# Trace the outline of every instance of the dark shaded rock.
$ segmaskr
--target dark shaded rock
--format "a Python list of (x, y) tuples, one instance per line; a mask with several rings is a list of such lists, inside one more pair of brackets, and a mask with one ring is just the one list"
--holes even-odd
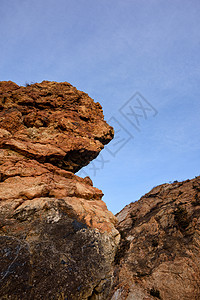
[[(116, 246), (111, 236), (107, 233), (101, 233), (97, 230), (89, 228), (84, 224), (68, 216), (64, 210), (65, 207), (61, 200), (51, 199), (46, 198), (45, 201), (46, 206), (34, 208), (27, 214), (23, 214), (23, 212), (11, 214), (12, 210), (7, 216), (5, 212), (0, 216), (1, 222), (5, 225), (1, 228), (0, 247), (1, 258), (0, 263), (1, 268), (0, 279), (1, 284), (0, 289), (1, 299), (88, 299), (97, 287), (104, 280), (109, 281), (108, 294), (112, 280), (112, 270), (111, 266), (113, 259)], [(101, 292), (101, 299), (107, 299), (106, 291)]]

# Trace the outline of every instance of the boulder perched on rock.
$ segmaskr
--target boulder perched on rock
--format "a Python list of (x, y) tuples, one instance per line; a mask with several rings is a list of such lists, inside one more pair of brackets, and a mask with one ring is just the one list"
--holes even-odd
[(78, 91), (68, 83), (58, 83), (45, 81), (39, 84), (35, 84), (25, 87), (21, 87), (11, 82), (0, 82), (0, 89), (0, 298), (13, 300), (40, 299), (73, 299), (107, 299), (113, 280), (113, 270), (112, 265), (119, 240), (119, 232), (114, 228), (117, 220), (102, 200), (103, 192), (93, 186), (91, 179), (78, 177), (74, 173), (98, 155), (104, 144), (108, 143), (113, 138), (113, 129), (103, 119), (103, 114), (100, 104), (94, 102), (87, 94)]
[(164, 184), (154, 188), (137, 202), (132, 203), (126, 206), (117, 216), (119, 222), (117, 227), (121, 234), (122, 238), (120, 247), (115, 257), (115, 282), (113, 286), (112, 300), (145, 300), (149, 299), (176, 300), (195, 300), (200, 299), (200, 177), (197, 178), (171, 184)]
[(59, 83), (46, 81), (29, 85), (25, 87), (16, 84), (10, 81), (6, 82), (0, 82), (0, 147), (6, 149), (12, 150), (25, 157), (34, 159), (42, 163), (49, 163), (72, 172), (76, 172), (95, 158), (107, 143), (112, 140), (114, 133), (113, 128), (108, 125), (104, 120), (102, 108), (98, 102), (96, 103), (85, 93), (78, 90), (67, 82)]

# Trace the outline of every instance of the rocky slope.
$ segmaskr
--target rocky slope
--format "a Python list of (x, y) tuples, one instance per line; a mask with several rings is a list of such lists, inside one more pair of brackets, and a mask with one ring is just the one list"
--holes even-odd
[(99, 103), (95, 103), (88, 95), (77, 90), (68, 83), (45, 82), (24, 87), (20, 87), (12, 82), (0, 82), (0, 299), (107, 299), (113, 279), (113, 270), (112, 265), (116, 249), (119, 242), (119, 234), (115, 227), (116, 219), (102, 200), (103, 192), (93, 186), (91, 179), (87, 177), (83, 179), (78, 177), (74, 173), (95, 158), (106, 143), (113, 138), (113, 129), (103, 119), (102, 109)]
[(118, 221), (117, 227), (121, 234), (122, 238), (119, 249), (115, 257), (115, 281), (113, 285), (113, 291), (110, 297), (113, 300), (151, 300), (155, 299), (170, 300), (195, 300), (200, 299), (200, 176), (192, 180), (187, 180), (183, 182), (175, 182), (172, 184), (164, 184), (154, 188), (137, 202), (132, 203), (128, 205), (117, 215)]

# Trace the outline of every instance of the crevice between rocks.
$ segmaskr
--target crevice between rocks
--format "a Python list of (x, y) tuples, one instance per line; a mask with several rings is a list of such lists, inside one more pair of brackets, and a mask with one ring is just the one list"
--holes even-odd
[(3, 144), (2, 150), (3, 149), (5, 149), (13, 151), (27, 159), (33, 159), (37, 161), (42, 164), (47, 163), (49, 163), (55, 166), (64, 170), (69, 171), (74, 173), (78, 172), (81, 168), (85, 166), (99, 155), (99, 152), (90, 150), (83, 149), (73, 150), (68, 151), (65, 156), (61, 155), (54, 155), (44, 156), (35, 155), (25, 150), (21, 149), (20, 149), (14, 145), (9, 145)]

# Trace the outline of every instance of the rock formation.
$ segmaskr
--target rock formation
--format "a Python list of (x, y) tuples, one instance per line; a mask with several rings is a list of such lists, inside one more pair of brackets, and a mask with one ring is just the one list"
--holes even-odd
[(121, 234), (122, 238), (119, 249), (115, 257), (115, 281), (113, 285), (113, 292), (111, 296), (112, 300), (151, 300), (155, 299), (170, 300), (195, 300), (200, 299), (200, 176), (192, 180), (187, 180), (183, 182), (175, 182), (172, 184), (164, 184), (154, 188), (137, 202), (132, 203), (126, 206), (117, 216), (119, 222), (117, 227)]
[(93, 186), (91, 179), (78, 177), (74, 173), (90, 162), (113, 137), (113, 129), (104, 120), (101, 106), (84, 93), (77, 90), (68, 83), (59, 83), (45, 81), (22, 87), (10, 82), (0, 82), (0, 299), (23, 300), (41, 299), (56, 300), (185, 300), (200, 300), (200, 177), (182, 182), (160, 185), (137, 201), (126, 206), (116, 217), (108, 211), (106, 205), (102, 200), (103, 192)]
[(44, 82), (21, 87), (12, 82), (0, 82), (0, 299), (24, 299), (107, 299), (112, 282), (113, 274), (112, 265), (116, 249), (119, 242), (119, 234), (115, 227), (116, 219), (101, 199), (103, 195), (102, 191), (92, 186), (92, 181), (88, 178), (83, 179), (73, 174), (96, 157), (105, 144), (113, 138), (113, 129), (104, 121), (101, 105), (93, 101), (88, 95), (77, 90), (68, 83)]

